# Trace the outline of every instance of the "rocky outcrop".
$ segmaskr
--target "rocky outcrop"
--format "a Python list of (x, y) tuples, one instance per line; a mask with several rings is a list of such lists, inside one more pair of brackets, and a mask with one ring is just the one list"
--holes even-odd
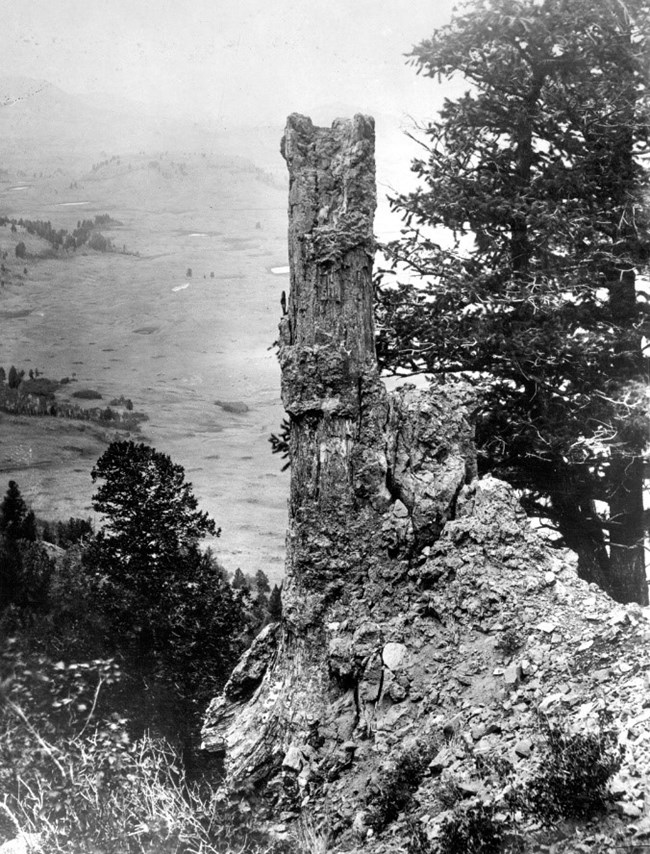
[(392, 396), (379, 395), (386, 433), (373, 454), (372, 465), (385, 471), (380, 496), (368, 489), (364, 469), (355, 473), (358, 492), (367, 500), (340, 506), (334, 503), (329, 517), (322, 514), (322, 494), (301, 511), (289, 531), (290, 570), (283, 592), (283, 624), (265, 628), (232, 674), (223, 695), (211, 704), (204, 729), (204, 744), (208, 749), (224, 753), (231, 786), (265, 781), (286, 762), (286, 753), (296, 748), (315, 758), (314, 744), (332, 756), (353, 738), (370, 736), (391, 702), (407, 698), (411, 679), (407, 624), (418, 614), (414, 633), (421, 634), (420, 618), (428, 624), (434, 612), (413, 581), (414, 567), (421, 566), (448, 522), (456, 516), (456, 504), (474, 467), (470, 425), (463, 412), (464, 389), (445, 387), (423, 394), (407, 387)]
[[(290, 172), (290, 229), (291, 288), (288, 311), (281, 324), (282, 394), (291, 422), (291, 490), (282, 624), (266, 628), (235, 670), (223, 693), (208, 709), (203, 735), (205, 749), (224, 755), (227, 788), (269, 806), (279, 831), (303, 809), (328, 818), (329, 828), (380, 850), (395, 851), (395, 841), (375, 840), (365, 812), (381, 766), (398, 758), (407, 743), (445, 742), (423, 779), (417, 819), (433, 838), (443, 810), (437, 795), (440, 778), (452, 773), (462, 798), (476, 797), (490, 787), (476, 772), (477, 755), (505, 756), (523, 770), (536, 762), (536, 711), (590, 716), (606, 706), (599, 674), (590, 665), (612, 645), (649, 634), (639, 606), (614, 609), (606, 594), (578, 579), (571, 555), (551, 548), (531, 528), (510, 486), (489, 477), (477, 481), (471, 424), (472, 394), (462, 383), (433, 384), (425, 392), (408, 385), (389, 395), (379, 377), (374, 353), (372, 307), (372, 216), (374, 209), (373, 124), (367, 117), (335, 122), (331, 129), (315, 128), (306, 117), (291, 116), (282, 147)], [(642, 715), (640, 698), (633, 709)]]
[[(291, 116), (282, 146), (290, 171), (289, 233), (291, 286), (287, 315), (281, 321), (282, 398), (291, 420), (291, 494), (282, 626), (260, 637), (209, 710), (204, 733), (206, 748), (225, 752), (230, 785), (262, 783), (298, 755), (314, 758), (316, 750), (336, 751), (360, 732), (371, 733), (380, 699), (406, 690), (397, 667), (399, 638), (383, 621), (397, 603), (386, 600), (387, 590), (404, 582), (413, 566), (454, 515), (457, 496), (474, 471), (471, 429), (465, 410), (466, 389), (450, 385), (424, 395), (409, 387), (389, 396), (380, 380), (375, 357), (372, 300), (373, 218), (375, 202), (373, 120), (358, 115), (352, 122), (337, 121), (331, 129), (315, 128), (307, 118)], [(354, 623), (344, 616), (355, 613)]]

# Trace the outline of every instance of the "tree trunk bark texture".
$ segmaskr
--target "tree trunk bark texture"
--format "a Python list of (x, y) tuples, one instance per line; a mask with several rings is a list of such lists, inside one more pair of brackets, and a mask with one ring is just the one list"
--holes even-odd
[(590, 583), (594, 583), (613, 596), (610, 559), (606, 546), (601, 521), (598, 516), (595, 503), (588, 494), (586, 495), (568, 481), (564, 489), (556, 489), (550, 492), (551, 504), (558, 528), (566, 546), (578, 555), (578, 572), (581, 578)]
[(203, 734), (206, 748), (225, 752), (230, 783), (262, 781), (282, 761), (290, 742), (310, 743), (325, 726), (337, 741), (345, 740), (359, 723), (357, 693), (360, 661), (371, 640), (361, 632), (357, 651), (335, 674), (338, 644), (332, 625), (334, 615), (352, 599), (380, 605), (386, 578), (405, 577), (413, 557), (433, 542), (452, 513), (458, 493), (476, 469), (472, 433), (464, 411), (465, 390), (443, 389), (437, 396), (421, 394), (410, 386), (389, 397), (379, 376), (374, 347), (372, 263), (375, 249), (372, 228), (376, 201), (374, 159), (374, 121), (358, 114), (352, 121), (336, 121), (331, 128), (315, 128), (307, 117), (290, 116), (281, 148), (290, 172), (289, 241), (291, 281), (287, 315), (281, 321), (282, 400), (291, 420), (291, 479), (282, 625), (267, 627), (235, 670), (223, 696), (213, 701)]
[(648, 586), (645, 569), (645, 533), (643, 495), (643, 460), (639, 451), (637, 456), (614, 455), (610, 467), (611, 494), (609, 498), (610, 554), (609, 592), (618, 602), (636, 602), (642, 605), (648, 605)]

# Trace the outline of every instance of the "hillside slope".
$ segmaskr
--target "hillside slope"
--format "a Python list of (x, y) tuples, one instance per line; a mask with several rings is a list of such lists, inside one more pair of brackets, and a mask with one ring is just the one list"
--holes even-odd
[(186, 149), (208, 145), (212, 137), (192, 123), (175, 120), (150, 112), (144, 106), (117, 99), (111, 101), (101, 96), (92, 97), (69, 94), (46, 81), (25, 78), (3, 77), (0, 81), (0, 131), (3, 141), (3, 167), (9, 165), (19, 168), (42, 168), (49, 157), (58, 156), (68, 161), (75, 157), (86, 158), (96, 156), (101, 152), (133, 152), (141, 150)]
[(289, 116), (282, 149), (290, 171), (290, 229), (291, 292), (279, 332), (283, 404), (290, 417), (291, 487), (282, 621), (261, 634), (234, 671), (222, 695), (210, 703), (204, 729), (204, 747), (225, 757), (225, 788), (244, 813), (252, 809), (282, 836), (295, 823), (320, 835), (321, 850), (455, 854), (506, 851), (611, 851), (646, 832), (647, 741), (650, 736), (647, 639), (650, 627), (640, 607), (621, 607), (577, 577), (575, 562), (533, 532), (511, 487), (490, 477), (478, 481), (472, 433), (473, 391), (461, 383), (439, 381), (423, 392), (409, 385), (388, 394), (378, 374), (372, 331), (372, 219), (375, 201), (372, 118), (361, 116), (318, 129), (306, 116)]
[[(438, 541), (424, 548), (411, 564), (376, 566), (365, 579), (348, 580), (340, 598), (321, 615), (329, 680), (317, 694), (306, 672), (297, 687), (302, 718), (284, 733), (276, 727), (283, 688), (271, 629), (259, 640), (209, 711), (205, 731), (206, 747), (227, 753), (233, 789), (262, 802), (260, 809), (282, 837), (304, 812), (317, 827), (327, 826), (338, 850), (389, 852), (404, 850), (416, 831), (434, 842), (447, 822), (482, 804), (511, 817), (527, 851), (578, 851), (613, 851), (615, 845), (650, 833), (646, 825), (650, 730), (650, 624), (647, 613), (635, 605), (621, 606), (578, 578), (571, 554), (553, 551), (531, 529), (511, 488), (494, 478), (484, 478), (464, 487)], [(538, 815), (507, 810), (508, 792), (524, 790), (527, 781), (539, 778), (548, 764), (548, 727), (557, 724), (567, 733), (613, 733), (623, 753), (621, 769), (610, 783), (612, 801), (596, 820), (555, 821), (546, 827)], [(263, 763), (251, 767), (251, 740), (267, 745)], [(390, 790), (396, 781), (407, 790), (413, 784), (412, 799)], [(381, 814), (395, 801), (397, 812), (386, 824)], [(588, 773), (586, 752), (573, 771)], [(427, 760), (413, 770), (413, 753)]]

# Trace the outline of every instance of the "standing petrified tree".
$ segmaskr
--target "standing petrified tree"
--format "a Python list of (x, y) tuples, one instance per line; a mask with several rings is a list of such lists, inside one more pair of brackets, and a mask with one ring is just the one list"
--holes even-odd
[[(336, 848), (375, 851), (407, 849), (406, 821), (387, 830), (417, 786), (421, 807), (412, 811), (413, 822), (432, 842), (450, 824), (442, 799), (451, 779), (466, 796), (490, 786), (490, 794), (463, 798), (454, 819), (467, 822), (469, 804), (488, 811), (507, 802), (512, 776), (503, 776), (497, 796), (482, 771), (512, 756), (521, 780), (539, 773), (539, 755), (522, 742), (522, 727), (531, 741), (535, 707), (547, 715), (552, 706), (582, 726), (600, 684), (586, 663), (566, 694), (567, 668), (579, 650), (589, 650), (607, 618), (623, 648), (625, 613), (610, 614), (611, 599), (579, 578), (566, 552), (550, 549), (530, 527), (511, 486), (492, 477), (474, 479), (475, 461), (465, 387), (452, 381), (421, 392), (409, 385), (389, 395), (377, 375), (372, 336), (371, 264), (374, 194), (371, 120), (360, 116), (327, 129), (314, 128), (308, 118), (290, 117), (283, 145), (291, 176), (290, 224), (291, 297), (281, 327), (282, 392), (291, 423), (291, 494), (282, 621), (265, 628), (233, 672), (223, 694), (210, 703), (203, 732), (205, 748), (225, 754), (226, 787), (244, 813), (251, 799), (258, 819), (272, 819), (274, 832), (287, 834), (287, 822), (306, 811), (307, 827), (327, 829)], [(454, 742), (440, 749), (453, 732)]]
[(374, 166), (374, 126), (372, 120), (358, 115), (352, 123), (335, 123), (332, 129), (316, 129), (307, 118), (291, 116), (282, 145), (291, 176), (289, 210), (289, 253), (291, 261), (291, 288), (287, 315), (281, 322), (282, 401), (291, 419), (291, 452), (292, 466), (287, 568), (291, 583), (308, 589), (317, 578), (317, 587), (332, 586), (331, 594), (345, 582), (352, 566), (347, 553), (345, 573), (341, 571), (342, 541), (349, 536), (350, 516), (360, 511), (359, 496), (366, 495), (368, 506), (383, 510), (390, 498), (385, 485), (385, 464), (375, 458), (382, 421), (386, 416), (386, 404), (375, 361), (372, 301), (373, 216), (376, 204)]
[[(289, 237), (291, 288), (287, 314), (281, 320), (282, 399), (291, 420), (291, 486), (282, 625), (267, 627), (234, 672), (223, 696), (212, 703), (203, 732), (207, 749), (226, 752), (229, 783), (259, 783), (282, 765), (299, 772), (306, 752), (319, 745), (340, 746), (359, 728), (368, 729), (381, 688), (383, 632), (376, 622), (383, 608), (389, 614), (396, 601), (383, 601), (386, 588), (403, 581), (416, 558), (438, 535), (453, 511), (456, 496), (475, 469), (471, 432), (462, 407), (462, 392), (450, 388), (433, 395), (421, 395), (409, 387), (390, 397), (380, 379), (375, 358), (372, 301), (373, 219), (376, 201), (374, 166), (374, 123), (370, 117), (356, 116), (353, 121), (336, 120), (331, 129), (315, 128), (307, 117), (291, 115), (281, 147), (290, 172)], [(342, 619), (360, 607), (358, 621)]]

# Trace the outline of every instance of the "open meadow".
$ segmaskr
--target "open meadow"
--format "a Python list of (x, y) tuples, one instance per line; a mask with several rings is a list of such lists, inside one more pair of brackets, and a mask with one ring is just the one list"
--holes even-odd
[[(287, 475), (270, 452), (269, 434), (277, 430), (283, 416), (274, 343), (280, 314), (280, 294), (289, 284), (285, 274), (270, 270), (286, 266), (286, 189), (279, 154), (277, 174), (266, 173), (243, 158), (198, 151), (105, 156), (93, 164), (63, 158), (37, 172), (8, 168), (0, 180), (0, 214), (11, 219), (50, 220), (53, 229), (74, 230), (80, 220), (106, 214), (119, 223), (99, 230), (113, 242), (114, 252), (97, 252), (86, 248), (52, 253), (50, 244), (20, 227), (0, 226), (0, 252), (5, 253), (0, 291), (0, 366), (40, 372), (51, 379), (71, 378), (57, 400), (82, 390), (95, 390), (102, 397), (87, 404), (104, 406), (123, 396), (148, 416), (138, 436), (183, 465), (201, 505), (222, 528), (222, 538), (213, 544), (228, 571), (262, 569), (275, 581), (281, 576), (286, 522)], [(38, 515), (50, 519), (91, 515), (91, 467), (116, 431), (90, 423), (0, 413), (0, 489), (13, 478)], [(25, 242), (26, 257), (16, 258), (16, 244)]]

